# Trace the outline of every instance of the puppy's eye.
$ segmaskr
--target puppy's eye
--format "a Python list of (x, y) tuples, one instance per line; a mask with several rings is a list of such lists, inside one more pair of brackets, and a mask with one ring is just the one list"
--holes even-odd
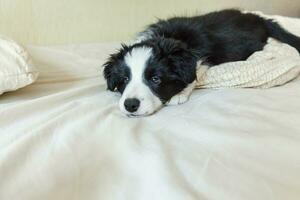
[(124, 83), (128, 83), (129, 81), (129, 77), (124, 77), (123, 80)]
[(151, 80), (150, 78), (151, 82), (153, 82), (155, 84), (160, 84), (161, 83), (161, 79), (157, 76), (153, 76), (152, 78), (151, 76)]

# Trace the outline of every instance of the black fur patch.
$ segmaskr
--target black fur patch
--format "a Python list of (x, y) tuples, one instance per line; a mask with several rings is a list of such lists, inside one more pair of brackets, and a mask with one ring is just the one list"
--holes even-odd
[[(175, 95), (181, 91), (189, 84), (193, 82), (196, 78), (196, 70), (197, 58), (192, 51), (188, 48), (186, 44), (180, 41), (172, 39), (160, 38), (155, 38), (155, 39), (146, 41), (140, 44), (152, 47), (153, 52), (153, 56), (149, 60), (146, 68), (144, 74), (144, 82), (149, 86), (153, 93), (157, 95), (162, 101), (164, 103), (171, 99)], [(155, 76), (159, 77), (161, 81), (158, 85), (151, 82), (151, 77)]]
[(116, 53), (115, 54), (111, 54), (110, 57), (107, 62), (103, 65), (104, 69), (104, 76), (107, 82), (107, 89), (111, 91), (115, 91), (116, 90), (122, 94), (127, 84), (126, 79), (126, 77), (130, 79), (131, 75), (130, 70), (126, 65), (124, 62), (124, 57), (129, 50), (130, 48), (127, 46), (123, 44), (121, 49)]

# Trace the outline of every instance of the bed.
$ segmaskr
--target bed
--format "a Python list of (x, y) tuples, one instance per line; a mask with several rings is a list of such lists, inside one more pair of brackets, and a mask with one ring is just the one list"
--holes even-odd
[[(39, 80), (32, 85), (15, 92), (7, 93), (0, 97), (0, 200), (7, 200), (123, 200), (200, 200), (205, 199), (228, 200), (300, 200), (300, 82), (299, 78), (283, 86), (269, 89), (208, 89), (196, 90), (188, 103), (182, 105), (166, 107), (156, 114), (146, 118), (128, 118), (122, 115), (117, 106), (119, 95), (107, 91), (103, 77), (101, 65), (105, 59), (119, 44), (102, 44), (93, 43), (61, 46), (28, 46), (27, 48), (40, 72)], [(275, 16), (286, 28), (300, 35), (300, 19)]]

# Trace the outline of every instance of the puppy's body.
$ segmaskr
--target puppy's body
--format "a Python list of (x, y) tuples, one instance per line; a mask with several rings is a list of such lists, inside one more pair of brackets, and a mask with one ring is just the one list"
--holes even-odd
[(140, 33), (136, 43), (130, 46), (124, 46), (118, 53), (111, 55), (109, 60), (105, 65), (104, 74), (108, 84), (108, 89), (114, 91), (115, 89), (123, 93), (120, 103), (120, 107), (123, 112), (129, 115), (148, 115), (159, 109), (164, 104), (177, 104), (184, 103), (188, 98), (195, 84), (196, 76), (196, 66), (200, 65), (208, 67), (227, 62), (245, 60), (256, 51), (262, 50), (268, 38), (271, 37), (294, 46), (300, 52), (300, 38), (286, 31), (275, 22), (271, 20), (267, 20), (253, 14), (244, 14), (237, 10), (222, 10), (224, 11), (214, 12), (206, 15), (193, 17), (177, 17), (167, 20), (163, 20), (151, 25), (144, 31)]
[(271, 20), (267, 20), (253, 14), (244, 14), (237, 10), (225, 10), (223, 11), (210, 13), (206, 15), (193, 17), (177, 17), (166, 20), (161, 20), (157, 23), (151, 25), (143, 32), (138, 36), (142, 39), (139, 41), (144, 41), (153, 38), (162, 37), (175, 39), (185, 43), (190, 50), (194, 52), (199, 60), (203, 59), (204, 62), (209, 65), (215, 65), (227, 62), (238, 61), (247, 59), (253, 52), (262, 50), (269, 36), (296, 47), (300, 52), (300, 45), (299, 38), (282, 29), (279, 25)]

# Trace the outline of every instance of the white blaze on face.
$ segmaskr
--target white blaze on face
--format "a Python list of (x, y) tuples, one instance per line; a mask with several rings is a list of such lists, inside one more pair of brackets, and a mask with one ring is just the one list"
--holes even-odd
[[(152, 54), (152, 49), (147, 47), (140, 47), (134, 48), (131, 52), (126, 54), (124, 60), (126, 64), (130, 69), (131, 73), (131, 80), (127, 85), (125, 89), (119, 102), (119, 105), (122, 112), (126, 114), (132, 114), (137, 116), (146, 115), (152, 114), (162, 106), (162, 103), (158, 97), (153, 94), (149, 87), (145, 84), (144, 79), (144, 71), (146, 67), (148, 61)], [(130, 99), (135, 98), (140, 101), (140, 105), (137, 111), (133, 113), (128, 112), (125, 108), (124, 103), (126, 99)]]

